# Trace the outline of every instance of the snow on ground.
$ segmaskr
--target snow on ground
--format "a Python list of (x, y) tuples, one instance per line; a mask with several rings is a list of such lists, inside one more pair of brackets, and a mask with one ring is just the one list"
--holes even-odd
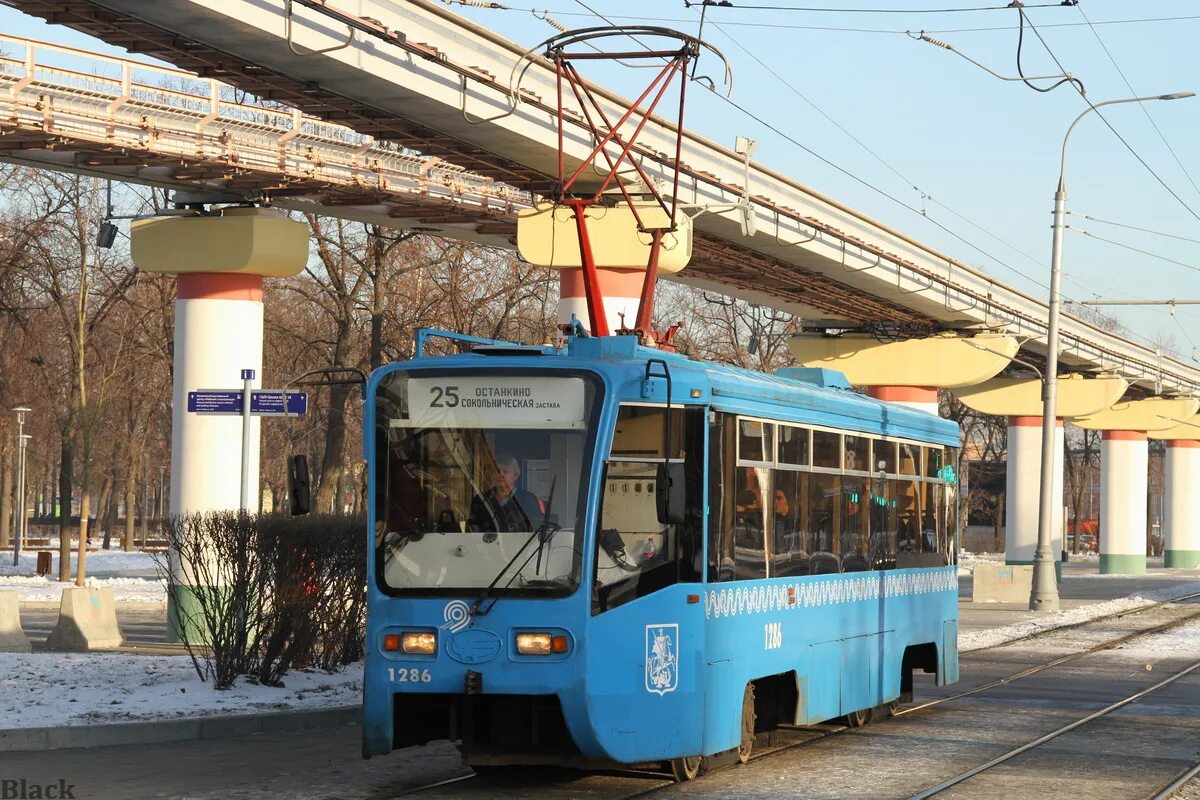
[[(166, 605), (166, 592), (165, 583), (159, 579), (114, 577), (110, 578), (86, 577), (85, 582), (87, 586), (97, 588), (112, 588), (115, 602), (157, 603)], [(0, 591), (9, 590), (17, 591), (19, 602), (60, 602), (62, 591), (66, 588), (75, 587), (73, 582), (62, 583), (49, 577), (33, 576), (0, 576)]]
[[(158, 576), (159, 572), (156, 560), (164, 556), (138, 552), (110, 551), (88, 552), (86, 567), (86, 585), (101, 588), (112, 588), (116, 602), (166, 603), (165, 583)], [(61, 583), (54, 579), (57, 575), (58, 557), (56, 552), (49, 577), (36, 576), (36, 552), (22, 552), (19, 564), (15, 568), (8, 554), (0, 554), (0, 590), (14, 590), (22, 602), (59, 602), (63, 589), (75, 584)], [(76, 566), (73, 558), (72, 569)]]
[(1039, 616), (1020, 622), (995, 628), (959, 632), (959, 652), (968, 652), (993, 646), (1038, 632), (1088, 620), (1114, 613), (1138, 608), (1200, 591), (1200, 582), (1191, 582), (1153, 591), (1140, 591), (1126, 597), (1099, 603), (1094, 603)]
[[(130, 552), (115, 550), (88, 551), (86, 563), (86, 573), (107, 577), (126, 576), (136, 572), (136, 577), (149, 577), (157, 574), (157, 559), (165, 558), (163, 555), (139, 552)], [(0, 576), (36, 576), (37, 551), (24, 550), (18, 565), (14, 567), (11, 556), (7, 554), (0, 554)], [(53, 551), (51, 574), (57, 574), (59, 559), (56, 547)], [(72, 551), (71, 565), (74, 570), (76, 553)]]
[[(958, 551), (958, 576), (963, 577), (970, 576), (977, 565), (997, 564), (1004, 564), (1005, 553), (974, 553), (967, 551)], [(1099, 554), (1092, 552), (1082, 552), (1078, 555), (1069, 553), (1069, 563), (1082, 562), (1099, 562)]]
[(1149, 636), (1137, 638), (1114, 649), (1115, 654), (1133, 659), (1150, 661), (1167, 658), (1200, 658), (1200, 620), (1173, 629)]
[(111, 653), (0, 653), (0, 728), (20, 728), (119, 723), (177, 718), (318, 709), (358, 705), (361, 701), (362, 663), (349, 666), (343, 673), (328, 674), (320, 671), (293, 671), (284, 677), (285, 687), (275, 688), (243, 683), (220, 693), (199, 679), (188, 656), (157, 656)]

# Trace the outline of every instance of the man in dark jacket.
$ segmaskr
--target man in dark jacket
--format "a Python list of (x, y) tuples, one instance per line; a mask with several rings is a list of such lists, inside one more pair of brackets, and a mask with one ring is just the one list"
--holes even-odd
[(509, 454), (497, 454), (496, 459), (497, 476), (493, 487), (472, 497), (469, 522), (474, 530), (488, 532), (533, 531), (541, 524), (544, 510), (542, 502), (531, 492), (517, 487), (521, 472), (519, 460)]

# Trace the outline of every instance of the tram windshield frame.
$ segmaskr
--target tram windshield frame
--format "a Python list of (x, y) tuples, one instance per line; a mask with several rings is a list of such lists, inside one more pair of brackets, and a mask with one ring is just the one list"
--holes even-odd
[(575, 593), (583, 582), (586, 527), (592, 469), (605, 392), (600, 376), (588, 370), (466, 367), (459, 369), (415, 369), (390, 371), (377, 385), (375, 400), (375, 449), (370, 466), (374, 487), (375, 584), (387, 595), (413, 597), (478, 595), (494, 583), (490, 597), (564, 597)]

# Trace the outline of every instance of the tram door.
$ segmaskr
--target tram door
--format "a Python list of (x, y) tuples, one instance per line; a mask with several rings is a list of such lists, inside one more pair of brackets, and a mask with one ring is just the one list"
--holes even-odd
[[(705, 628), (702, 583), (704, 513), (703, 492), (706, 425), (704, 408), (674, 407), (669, 414), (662, 406), (622, 405), (605, 474), (596, 557), (596, 570), (588, 644), (589, 691), (593, 695), (592, 718), (602, 727), (601, 736), (628, 751), (611, 753), (618, 760), (642, 760), (700, 754), (702, 736), (704, 640)], [(669, 460), (665, 472), (684, 485), (670, 495), (674, 508), (662, 509), (664, 450), (669, 446)], [(665, 509), (669, 520), (660, 522)]]

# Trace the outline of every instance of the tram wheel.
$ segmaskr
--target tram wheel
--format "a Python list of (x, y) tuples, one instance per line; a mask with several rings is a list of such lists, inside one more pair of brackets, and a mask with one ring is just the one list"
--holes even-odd
[(846, 724), (851, 728), (859, 728), (868, 724), (872, 718), (872, 709), (864, 709), (845, 715)]
[(670, 769), (674, 779), (678, 782), (686, 782), (696, 779), (700, 774), (702, 770), (703, 760), (701, 756), (693, 756), (671, 759), (670, 762)]
[(750, 759), (754, 744), (756, 715), (755, 710), (755, 695), (753, 683), (747, 683), (744, 694), (741, 721), (741, 736), (737, 751), (738, 760), (742, 764), (747, 763)]

